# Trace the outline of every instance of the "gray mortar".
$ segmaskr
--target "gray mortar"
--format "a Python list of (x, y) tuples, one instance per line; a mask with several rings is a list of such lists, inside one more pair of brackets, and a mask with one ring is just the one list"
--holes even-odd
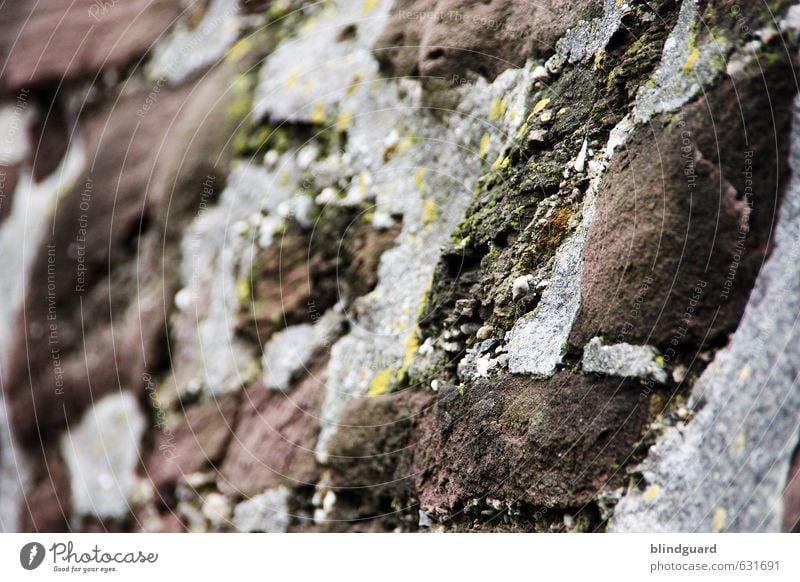
[(567, 32), (556, 44), (556, 54), (548, 60), (547, 67), (551, 70), (558, 70), (567, 62), (574, 64), (584, 61), (603, 51), (620, 26), (624, 15), (631, 10), (628, 3), (615, 0), (605, 0), (603, 16), (589, 21), (581, 21)]
[(290, 493), (288, 489), (282, 486), (273, 489), (269, 489), (260, 494), (241, 502), (234, 508), (233, 521), (234, 527), (241, 532), (283, 533), (287, 530), (290, 518), (288, 504)]
[(73, 513), (78, 516), (93, 516), (100, 519), (122, 519), (129, 514), (131, 497), (136, 487), (136, 470), (140, 461), (139, 444), (145, 429), (145, 419), (132, 393), (121, 392), (104, 397), (86, 412), (78, 425), (70, 428), (61, 438), (60, 449), (69, 471)]
[(300, 324), (292, 326), (274, 334), (264, 348), (262, 361), (264, 384), (268, 388), (285, 392), (290, 386), (293, 379), (306, 370), (314, 355), (322, 348), (334, 339), (343, 320), (339, 310), (331, 309), (314, 324)]
[(587, 372), (622, 377), (648, 379), (652, 379), (664, 384), (667, 380), (667, 374), (663, 367), (657, 363), (658, 352), (652, 346), (640, 346), (623, 343), (605, 346), (599, 338), (595, 337), (585, 346), (582, 361), (583, 370)]
[(683, 0), (677, 22), (665, 43), (660, 64), (649, 84), (641, 88), (637, 94), (635, 112), (635, 119), (642, 124), (657, 114), (674, 110), (685, 104), (699, 93), (703, 87), (712, 83), (723, 70), (726, 54), (730, 47), (730, 43), (724, 40), (715, 40), (698, 47), (695, 38), (696, 30), (699, 25), (697, 0)]
[(217, 205), (202, 209), (187, 230), (182, 243), (183, 255), (181, 269), (183, 288), (175, 299), (181, 310), (172, 316), (173, 332), (178, 339), (173, 356), (174, 379), (180, 389), (204, 390), (214, 395), (237, 389), (255, 377), (259, 369), (258, 360), (247, 343), (235, 335), (234, 326), (239, 304), (237, 281), (242, 278), (249, 284), (249, 266), (253, 258), (261, 227), (276, 214), (281, 204), (295, 196), (300, 174), (291, 155), (287, 154), (279, 159), (274, 171), (254, 164), (242, 163), (233, 170)]
[(155, 45), (152, 58), (146, 68), (147, 77), (156, 83), (166, 83), (170, 85), (178, 85), (198, 73), (219, 62), (238, 38), (241, 24), (238, 3), (227, 0), (212, 0), (202, 21), (191, 30), (184, 22), (179, 22), (167, 38)]

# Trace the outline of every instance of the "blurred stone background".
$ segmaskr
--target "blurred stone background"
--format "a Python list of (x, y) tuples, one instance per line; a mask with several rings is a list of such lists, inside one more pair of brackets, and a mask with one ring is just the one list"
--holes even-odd
[(14, 0), (0, 8), (0, 531), (787, 531), (800, 528), (800, 329), (800, 133), (796, 99), (800, 6), (788, 0), (395, 0)]

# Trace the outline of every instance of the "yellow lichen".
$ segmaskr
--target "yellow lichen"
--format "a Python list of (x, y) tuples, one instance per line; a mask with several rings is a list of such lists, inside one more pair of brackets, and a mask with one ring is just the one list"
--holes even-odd
[(419, 167), (416, 172), (413, 179), (414, 184), (418, 190), (423, 194), (426, 190), (425, 174), (426, 172), (424, 167)]
[(751, 368), (749, 364), (745, 364), (745, 365), (742, 369), (739, 375), (739, 381), (742, 382), (746, 381), (749, 377), (751, 373)]
[(364, 76), (363, 72), (359, 71), (354, 76), (347, 88), (347, 95), (352, 96), (363, 81)]
[(649, 503), (653, 502), (659, 494), (661, 490), (660, 486), (656, 485), (652, 485), (646, 489), (643, 495), (644, 499)]
[(237, 298), (240, 304), (246, 303), (250, 300), (251, 296), (251, 290), (250, 285), (248, 279), (244, 278), (238, 279), (236, 284)]
[(393, 376), (393, 372), (392, 368), (386, 368), (377, 373), (371, 383), (368, 392), (368, 397), (376, 397), (387, 393), (391, 386)]
[(427, 226), (437, 221), (440, 215), (440, 210), (436, 202), (432, 199), (427, 199), (423, 207), (422, 218), (423, 224)]
[(348, 130), (352, 117), (351, 113), (346, 110), (342, 110), (339, 115), (337, 121), (336, 127), (338, 131), (343, 133)]
[(507, 168), (509, 166), (510, 162), (509, 158), (501, 155), (495, 161), (492, 165), (491, 170), (496, 171)]
[(727, 511), (721, 507), (717, 507), (714, 512), (712, 520), (712, 531), (715, 533), (720, 533), (725, 529), (727, 521)]
[(228, 62), (234, 63), (238, 62), (252, 50), (252, 41), (250, 35), (241, 39), (232, 46), (228, 51), (225, 57)]
[(594, 63), (594, 68), (596, 69), (600, 68), (605, 57), (605, 49), (601, 49), (595, 54)]
[(492, 101), (490, 105), (489, 114), (489, 121), (494, 122), (498, 120), (503, 116), (504, 116), (507, 108), (507, 104), (505, 100), (496, 96)]
[(415, 326), (414, 330), (405, 342), (405, 352), (403, 362), (399, 371), (398, 369), (396, 378), (398, 382), (403, 381), (412, 362), (419, 349), (420, 344), (419, 343), (418, 334), (419, 330), (417, 326)]
[(480, 140), (479, 149), (479, 158), (484, 159), (490, 145), (491, 141), (491, 137), (488, 133), (484, 133)]
[(284, 84), (285, 89), (290, 90), (296, 85), (299, 80), (300, 76), (300, 72), (297, 68), (293, 68), (289, 73)]
[(412, 135), (404, 137), (399, 143), (397, 149), (398, 154), (402, 155), (411, 149), (416, 142), (417, 142), (418, 138)]
[(362, 196), (366, 195), (368, 187), (369, 175), (366, 171), (362, 171), (359, 175), (358, 182), (358, 186), (359, 194)]
[(319, 101), (314, 104), (312, 108), (310, 117), (313, 124), (324, 124), (327, 118), (324, 104)]
[(698, 47), (694, 46), (691, 51), (688, 57), (683, 66), (684, 73), (689, 73), (694, 67), (698, 60), (700, 56), (700, 52)]
[(550, 102), (550, 98), (545, 98), (537, 102), (532, 111), (532, 115), (536, 115), (542, 111), (548, 106)]
[(745, 452), (746, 448), (746, 434), (744, 430), (741, 430), (738, 434), (735, 440), (735, 449), (737, 456), (742, 457)]

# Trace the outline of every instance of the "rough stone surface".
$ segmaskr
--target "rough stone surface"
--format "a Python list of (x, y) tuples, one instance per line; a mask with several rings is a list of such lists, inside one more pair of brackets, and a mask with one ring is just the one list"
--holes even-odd
[(638, 438), (647, 414), (647, 403), (636, 383), (614, 379), (592, 380), (584, 376), (562, 372), (543, 382), (512, 376), (496, 381), (478, 381), (462, 394), (454, 386), (440, 392), (436, 411), (416, 439), (415, 473), (422, 508), (454, 508), (470, 498), (485, 496), (539, 506), (580, 507), (601, 490), (614, 488), (624, 480), (624, 472), (618, 468), (629, 461), (633, 445)]
[[(725, 78), (699, 102), (683, 109), (678, 115), (658, 118), (635, 132), (619, 157), (612, 161), (599, 196), (597, 212), (588, 235), (581, 286), (581, 308), (571, 340), (582, 345), (598, 334), (611, 341), (654, 345), (667, 356), (724, 341), (740, 317), (758, 271), (768, 253), (773, 236), (773, 220), (788, 173), (787, 158), (793, 82), (785, 82), (792, 65), (784, 58), (760, 71), (752, 69), (735, 78)], [(764, 121), (758, 118), (764, 107), (773, 109), (773, 118)]]
[(792, 138), (792, 180), (786, 190), (775, 232), (774, 248), (759, 275), (741, 322), (727, 347), (720, 351), (692, 389), (693, 400), (699, 411), (687, 426), (672, 429), (654, 445), (642, 470), (646, 486), (658, 492), (656, 496), (634, 492), (622, 499), (615, 512), (613, 527), (614, 531), (779, 531), (782, 526), (782, 496), (800, 428), (797, 411), (800, 406), (800, 392), (796, 384), (800, 361), (795, 350), (788, 348), (799, 342), (796, 318), (800, 308), (800, 298), (792, 292), (798, 276), (798, 234), (800, 230), (800, 134), (796, 131), (800, 120), (800, 106), (795, 102)]
[(28, 461), (23, 455), (22, 451), (15, 446), (14, 437), (8, 419), (2, 395), (0, 395), (0, 490), (4, 493), (0, 499), (0, 532), (5, 533), (18, 531), (20, 527), (20, 519), (24, 493), (29, 480), (29, 474)]
[(798, 338), (798, 123), (793, 123), (800, 16), (796, 1), (678, 0), (465, 1), (461, 0), (221, 0), (101, 2), (20, 0), (0, 6), (0, 319), (0, 529), (29, 531), (276, 532), (407, 532), (779, 531), (798, 528)]
[(253, 495), (265, 489), (283, 484), (296, 487), (312, 485), (319, 477), (321, 471), (313, 460), (313, 448), (319, 431), (318, 418), (320, 391), (324, 383), (324, 376), (320, 376), (319, 368), (312, 366), (309, 375), (287, 394), (267, 389), (262, 383), (256, 383), (244, 392), (239, 412), (239, 418), (223, 463), (220, 469), (224, 488), (239, 495)]
[(173, 22), (180, 12), (180, 3), (173, 0), (140, 0), (98, 3), (94, 0), (50, 0), (44, 3), (33, 0), (5, 2), (0, 11), (0, 58), (5, 64), (0, 75), (0, 92), (4, 93), (31, 86), (84, 77), (91, 77), (103, 70), (113, 70), (124, 67), (145, 54)]
[(169, 503), (172, 490), (180, 478), (215, 465), (221, 461), (236, 424), (236, 416), (239, 405), (238, 394), (229, 394), (203, 404), (188, 407), (179, 411), (176, 415), (178, 420), (170, 424), (162, 417), (156, 417), (163, 425), (156, 439), (147, 467), (147, 474), (164, 502)]
[[(388, 24), (375, 44), (374, 53), (387, 74), (394, 76), (420, 76), (454, 83), (470, 74), (477, 74), (491, 80), (508, 68), (523, 66), (528, 58), (545, 56), (554, 50), (556, 43), (580, 16), (588, 16), (602, 6), (602, 0), (548, 0), (532, 2), (528, 0), (514, 0), (503, 2), (471, 2), (467, 0), (402, 0), (394, 4)], [(610, 36), (603, 41), (596, 42), (597, 50), (604, 47)]]
[(31, 472), (30, 483), (20, 504), (20, 522), (18, 526), (19, 531), (26, 531), (47, 533), (52, 532), (68, 532), (74, 529), (71, 523), (72, 509), (70, 475), (56, 444), (44, 453), (39, 453), (43, 458), (34, 457), (31, 464), (34, 471)]
[[(121, 387), (139, 390), (145, 385), (144, 375), (163, 358), (162, 346), (166, 342), (165, 297), (175, 285), (174, 229), (182, 227), (194, 203), (185, 193), (199, 185), (214, 168), (213, 160), (224, 146), (223, 130), (210, 123), (198, 129), (196, 120), (223, 116), (225, 102), (216, 94), (226, 75), (218, 74), (189, 89), (160, 92), (151, 110), (148, 106), (150, 94), (142, 89), (86, 118), (81, 139), (74, 139), (60, 167), (48, 178), (38, 183), (26, 177), (20, 182), (22, 204), (11, 215), (0, 235), (6, 245), (31, 244), (30, 253), (8, 253), (9, 268), (25, 269), (20, 260), (30, 261), (24, 320), (12, 309), (23, 298), (10, 300), (10, 318), (19, 331), (7, 349), (8, 363), (4, 370), (7, 404), (23, 440), (46, 438), (86, 408), (94, 399)], [(9, 279), (9, 297), (16, 298), (22, 293), (22, 279)], [(181, 143), (181, 152), (159, 153)], [(42, 225), (30, 221), (29, 215), (42, 220)], [(110, 145), (125, 142), (123, 150)]]

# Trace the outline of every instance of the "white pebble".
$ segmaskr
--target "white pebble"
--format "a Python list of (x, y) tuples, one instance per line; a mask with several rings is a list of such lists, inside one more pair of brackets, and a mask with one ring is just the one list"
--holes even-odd
[(534, 69), (531, 76), (534, 81), (543, 80), (549, 77), (549, 73), (546, 67), (542, 65), (537, 65)]
[(520, 276), (515, 279), (512, 285), (512, 299), (516, 300), (528, 294), (529, 290), (529, 276)]
[(576, 159), (574, 164), (574, 168), (576, 172), (580, 173), (584, 172), (587, 154), (588, 144), (588, 140), (584, 139), (581, 149)]

